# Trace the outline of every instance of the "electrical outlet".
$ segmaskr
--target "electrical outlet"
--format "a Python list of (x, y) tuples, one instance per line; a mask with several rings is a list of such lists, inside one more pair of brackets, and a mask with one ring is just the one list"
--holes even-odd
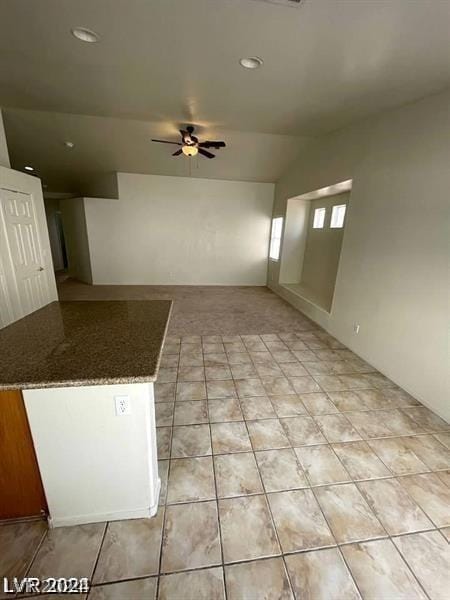
[(360, 325), (357, 323), (355, 323), (353, 327), (354, 332), (357, 334), (358, 334), (360, 329)]
[(115, 404), (115, 408), (116, 416), (122, 416), (131, 414), (131, 410), (130, 397), (126, 395), (114, 396)]

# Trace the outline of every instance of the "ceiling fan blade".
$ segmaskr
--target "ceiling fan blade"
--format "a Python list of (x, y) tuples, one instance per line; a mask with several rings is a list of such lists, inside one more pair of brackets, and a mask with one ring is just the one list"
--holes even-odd
[(179, 149), (173, 153), (172, 156), (177, 156), (181, 154), (182, 153), (182, 149)]
[(181, 145), (181, 143), (177, 142), (169, 141), (165, 140), (153, 139), (150, 141), (155, 142), (164, 143), (168, 144)]
[(218, 149), (226, 146), (225, 142), (221, 141), (210, 141), (209, 140), (199, 143), (199, 147), (210, 148), (214, 148)]
[(215, 157), (215, 155), (202, 148), (199, 148), (198, 153), (210, 159)]

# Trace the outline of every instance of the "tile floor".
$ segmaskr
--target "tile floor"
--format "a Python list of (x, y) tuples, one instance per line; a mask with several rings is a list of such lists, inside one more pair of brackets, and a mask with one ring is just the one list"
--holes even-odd
[(230, 288), (197, 289), (199, 311), (204, 308), (204, 319), (195, 312), (194, 289), (181, 288), (176, 295), (174, 318), (164, 349), (159, 379), (155, 386), (160, 475), (163, 483), (160, 511), (154, 519), (97, 524), (47, 531), (42, 521), (0, 526), (0, 576), (89, 576), (93, 583), (88, 599), (232, 600), (325, 599), (449, 599), (450, 578), (450, 426), (323, 331), (264, 288)]

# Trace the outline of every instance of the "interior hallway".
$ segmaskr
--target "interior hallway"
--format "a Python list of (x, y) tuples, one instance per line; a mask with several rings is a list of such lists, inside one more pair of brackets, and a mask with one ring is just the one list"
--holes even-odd
[(60, 300), (134, 299), (175, 298), (174, 311), (155, 389), (160, 473), (163, 484), (160, 510), (154, 519), (87, 525), (46, 531), (42, 522), (0, 526), (0, 571), (17, 575), (91, 577), (94, 584), (89, 599), (123, 598), (196, 599), (226, 599), (260, 598), (261, 588), (269, 599), (431, 598), (442, 599), (448, 595), (450, 520), (450, 426), (266, 288), (218, 287), (88, 286), (69, 281), (60, 285)]

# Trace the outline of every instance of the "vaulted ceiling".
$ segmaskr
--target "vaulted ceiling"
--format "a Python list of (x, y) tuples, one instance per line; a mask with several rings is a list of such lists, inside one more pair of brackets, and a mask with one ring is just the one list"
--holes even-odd
[[(67, 191), (81, 186), (92, 174), (111, 170), (186, 175), (187, 159), (171, 157), (170, 147), (150, 143), (150, 137), (167, 135), (176, 140), (179, 125), (196, 124), (205, 136), (219, 136), (229, 144), (214, 160), (199, 159), (194, 176), (274, 182), (300, 151), (305, 138), (341, 128), (356, 120), (442, 90), (450, 85), (450, 2), (437, 0), (305, 0), (297, 8), (258, 0), (0, 0), (0, 98), (13, 166), (17, 169), (30, 162), (51, 187)], [(76, 26), (91, 28), (100, 35), (100, 42), (88, 45), (74, 38), (69, 31)], [(239, 64), (239, 58), (256, 55), (265, 61), (260, 70), (245, 70)], [(70, 152), (63, 145), (64, 139), (76, 143)]]

